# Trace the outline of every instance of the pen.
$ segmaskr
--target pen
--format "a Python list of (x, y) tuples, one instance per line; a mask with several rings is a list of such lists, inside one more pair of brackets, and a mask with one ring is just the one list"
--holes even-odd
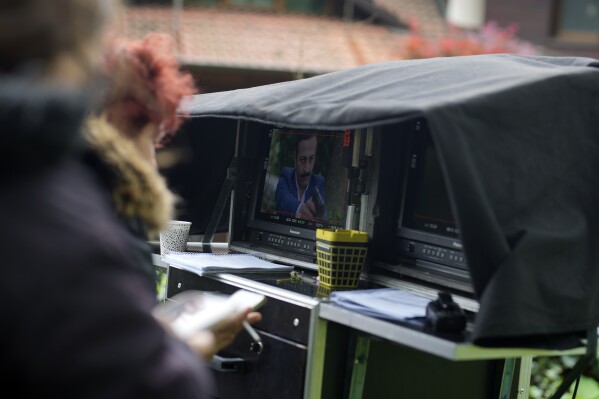
[(242, 323), (245, 329), (256, 343), (261, 342), (261, 338), (260, 337), (253, 327), (246, 321), (244, 320)]
[(258, 334), (255, 330), (248, 322), (244, 320), (242, 323), (243, 326), (248, 333), (250, 335), (254, 342), (251, 344), (250, 349), (254, 352), (258, 354), (262, 353), (263, 345), (260, 337)]

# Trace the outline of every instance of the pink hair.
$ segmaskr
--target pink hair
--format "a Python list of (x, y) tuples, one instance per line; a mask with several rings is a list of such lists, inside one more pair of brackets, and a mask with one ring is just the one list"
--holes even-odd
[(105, 107), (109, 120), (117, 126), (125, 129), (125, 133), (133, 137), (146, 123), (154, 123), (162, 128), (155, 140), (159, 144), (175, 133), (183, 121), (183, 117), (177, 112), (183, 97), (197, 93), (191, 74), (182, 72), (174, 50), (174, 41), (171, 36), (164, 34), (150, 33), (141, 40), (131, 41), (115, 41), (107, 47), (104, 59), (104, 72), (112, 83), (107, 91)]

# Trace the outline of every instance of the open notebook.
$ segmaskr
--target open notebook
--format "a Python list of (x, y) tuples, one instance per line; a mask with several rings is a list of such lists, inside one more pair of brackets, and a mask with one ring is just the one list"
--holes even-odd
[(282, 265), (273, 263), (262, 259), (256, 256), (247, 254), (223, 254), (190, 252), (172, 252), (163, 256), (163, 261), (168, 264), (179, 268), (191, 271), (199, 275), (221, 273), (244, 273), (293, 271), (293, 266)]

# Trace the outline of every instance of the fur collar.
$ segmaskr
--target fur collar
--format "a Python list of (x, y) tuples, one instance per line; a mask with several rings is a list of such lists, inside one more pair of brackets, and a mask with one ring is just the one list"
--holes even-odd
[(126, 219), (138, 219), (144, 222), (150, 237), (154, 235), (166, 226), (167, 221), (172, 218), (172, 214), (174, 207), (174, 196), (169, 190), (164, 179), (153, 165), (149, 164), (139, 153), (131, 141), (123, 136), (103, 117), (92, 117), (87, 122), (84, 136), (91, 147), (113, 172), (114, 177), (109, 183), (113, 202), (118, 214)]

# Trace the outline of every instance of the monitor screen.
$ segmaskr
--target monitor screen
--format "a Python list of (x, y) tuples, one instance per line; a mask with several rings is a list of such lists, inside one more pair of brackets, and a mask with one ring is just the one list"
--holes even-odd
[(242, 252), (257, 252), (269, 259), (291, 263), (306, 268), (316, 269), (316, 230), (320, 228), (345, 229), (351, 186), (350, 174), (354, 147), (352, 130), (338, 130), (334, 131), (281, 128), (251, 122), (241, 127), (244, 133), (239, 144), (241, 155), (239, 160), (247, 165), (240, 173), (237, 179), (234, 204), (232, 208), (230, 248)]
[(407, 146), (402, 198), (401, 200), (397, 233), (397, 241), (395, 246), (400, 256), (411, 267), (401, 272), (436, 283), (444, 285), (454, 284), (465, 290), (469, 289), (467, 269), (467, 261), (464, 255), (458, 227), (452, 208), (440, 161), (432, 139), (429, 133), (425, 122), (415, 123), (412, 138)]
[(423, 134), (415, 139), (414, 147), (411, 155), (408, 173), (407, 195), (403, 214), (402, 226), (429, 233), (458, 238), (459, 232), (454, 219), (446, 186), (436, 151), (428, 134)]
[(254, 219), (262, 221), (301, 229), (314, 230), (318, 228), (344, 228), (348, 190), (348, 172), (346, 161), (351, 142), (350, 131), (319, 131), (272, 129), (269, 133), (268, 143), (261, 169)]
[[(337, 131), (286, 129), (256, 124), (249, 124), (241, 146), (244, 150), (244, 157), (252, 164), (250, 174), (238, 179), (237, 191), (248, 195), (239, 195), (234, 207), (232, 235), (230, 246), (233, 250), (259, 252), (268, 259), (279, 260), (307, 268), (316, 268), (316, 228), (344, 229), (349, 199), (353, 131)], [(237, 221), (244, 223), (241, 227)]]

